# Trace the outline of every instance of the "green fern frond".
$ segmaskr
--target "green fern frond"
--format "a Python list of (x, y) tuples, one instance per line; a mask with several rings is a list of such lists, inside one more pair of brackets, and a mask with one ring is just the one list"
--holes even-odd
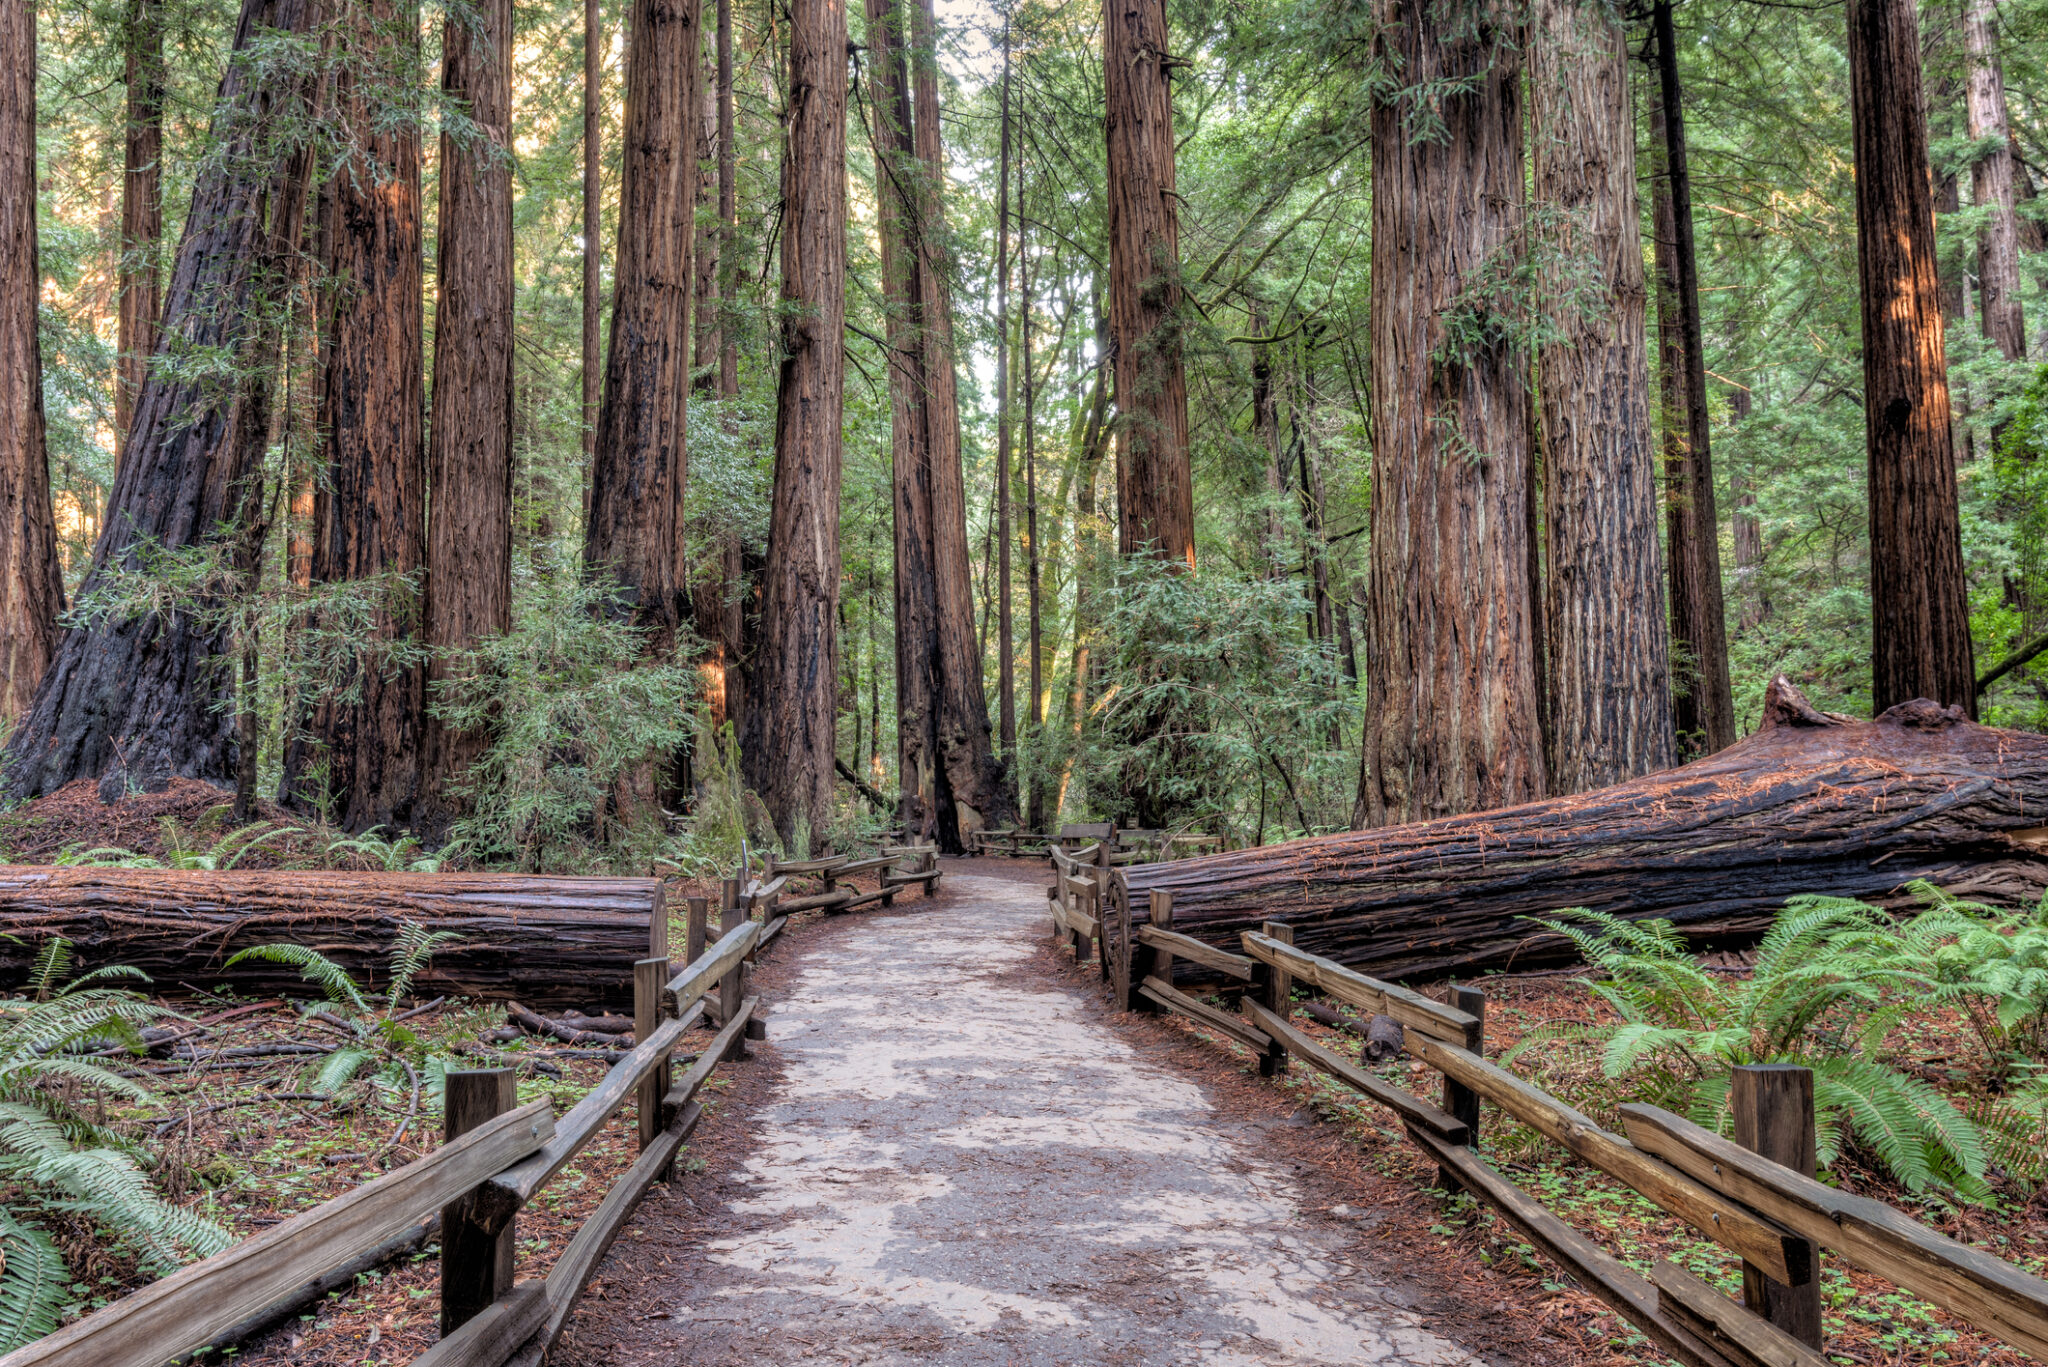
[(239, 952), (228, 960), (225, 966), (230, 968), (246, 959), (256, 959), (279, 963), (298, 968), (304, 978), (320, 987), (332, 1003), (360, 1014), (369, 1010), (360, 990), (344, 969), (316, 951), (304, 946), (288, 944), (271, 944), (252, 947)]
[(0, 1352), (9, 1352), (54, 1332), (73, 1302), (69, 1289), (71, 1282), (69, 1271), (54, 1241), (42, 1230), (0, 1206), (0, 1286)]
[(30, 998), (38, 1002), (46, 1001), (60, 989), (69, 977), (74, 958), (71, 942), (61, 936), (51, 936), (38, 952), (28, 984)]
[(371, 1051), (355, 1046), (344, 1046), (320, 1061), (308, 1076), (312, 1090), (331, 1094), (348, 1085), (375, 1056)]
[(387, 1009), (395, 1009), (400, 1001), (410, 990), (414, 978), (427, 967), (434, 954), (442, 945), (459, 941), (459, 935), (446, 931), (429, 933), (418, 923), (407, 920), (401, 927), (391, 958), (392, 972), (387, 998)]
[(187, 1251), (202, 1257), (232, 1245), (235, 1236), (220, 1226), (162, 1200), (141, 1168), (127, 1155), (108, 1148), (91, 1148), (52, 1156), (35, 1165), (34, 1178), (66, 1194), (69, 1199), (51, 1202), (54, 1207), (75, 1210), (105, 1224), (132, 1245), (152, 1271), (167, 1271), (187, 1261)]

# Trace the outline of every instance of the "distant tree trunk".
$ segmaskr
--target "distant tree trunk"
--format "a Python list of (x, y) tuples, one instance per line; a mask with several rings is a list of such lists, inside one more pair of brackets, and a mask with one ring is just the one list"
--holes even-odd
[(1653, 180), (1657, 262), (1660, 279), (1660, 326), (1666, 367), (1675, 378), (1665, 391), (1669, 400), (1665, 447), (1666, 502), (1671, 629), (1675, 646), (1687, 656), (1688, 669), (1674, 671), (1673, 718), (1683, 759), (1717, 751), (1736, 741), (1712, 468), (1687, 148), (1670, 0), (1656, 0), (1652, 12), (1658, 57), (1658, 78), (1653, 88), (1653, 130), (1660, 130), (1664, 164)]
[(1195, 566), (1194, 523), (1185, 378), (1182, 365), (1183, 292), (1178, 242), (1175, 148), (1165, 0), (1104, 0), (1104, 31), (1110, 308), (1117, 402), (1116, 435), (1121, 553), (1132, 556), (1150, 547), (1168, 561)]
[[(717, 0), (717, 128), (719, 219), (721, 224), (719, 274), (721, 292), (732, 287), (733, 265), (730, 259), (737, 223), (736, 144), (732, 51), (732, 0)], [(722, 397), (736, 397), (739, 392), (737, 369), (737, 338), (733, 329), (720, 324), (719, 393)]]
[(1983, 334), (2011, 361), (2025, 356), (2026, 340), (2020, 288), (2018, 226), (2015, 211), (2014, 160), (2010, 145), (2004, 81), (1994, 28), (1998, 20), (1996, 0), (1966, 0), (1965, 32), (1970, 61), (1967, 103), (1970, 140), (1986, 147), (1972, 167), (1973, 203), (1984, 216), (1978, 239), (1977, 271), (1980, 285)]
[(1010, 32), (1007, 21), (1004, 28), (998, 175), (997, 234), (997, 439), (998, 465), (996, 474), (998, 646), (999, 740), (1003, 762), (1014, 767), (1017, 756), (1015, 699), (1012, 561), (1013, 519), (1011, 505), (1011, 454), (1009, 344), (1011, 322), (1009, 310), (1010, 258), (1010, 180), (1012, 149), (1012, 86)]
[[(450, 12), (443, 29), (443, 91), (452, 102), (465, 106), (480, 135), (467, 146), (445, 132), (441, 140), (433, 397), (428, 456), (431, 498), (428, 528), (425, 640), (437, 653), (428, 666), (428, 703), (435, 701), (434, 685), (449, 676), (448, 652), (463, 650), (510, 629), (513, 384), (513, 202), (510, 157), (512, 0), (483, 0), (471, 10)], [(482, 751), (485, 735), (454, 733), (430, 715), (425, 722), (424, 813), (435, 828), (451, 818), (445, 788)]]
[[(1096, 322), (1097, 365), (1079, 450), (1076, 454), (1074, 563), (1073, 640), (1070, 674), (1068, 749), (1050, 815), (1057, 820), (1064, 811), (1073, 769), (1083, 739), (1088, 711), (1088, 686), (1091, 663), (1088, 578), (1094, 572), (1097, 510), (1096, 493), (1100, 467), (1108, 448), (1109, 377), (1113, 372), (1107, 353), (1108, 328), (1106, 316), (1098, 311)], [(1091, 284), (1091, 297), (1100, 298), (1100, 284)]]
[[(302, 221), (307, 155), (278, 133), (310, 122), (314, 81), (295, 62), (275, 70), (273, 34), (308, 34), (319, 18), (314, 0), (244, 0), (213, 120), (219, 155), (202, 163), (168, 289), (161, 328), (170, 355), (261, 357), (266, 325), (286, 301), (287, 279), (276, 271), (275, 243), (296, 243)], [(235, 654), (229, 633), (202, 626), (188, 613), (111, 619), (66, 633), (7, 752), (7, 791), (24, 798), (42, 795), (81, 777), (100, 777), (103, 797), (119, 797), (132, 783), (160, 787), (175, 775), (230, 782), (238, 771), (234, 712), (217, 704), (232, 684)], [(203, 365), (145, 378), (83, 593), (104, 585), (111, 566), (134, 570), (145, 547), (177, 551), (218, 541), (242, 509), (247, 487), (242, 461), (261, 443), (246, 439), (244, 428), (258, 431), (248, 387)], [(0, 216), (0, 242), (17, 243), (24, 229)], [(18, 357), (3, 373), (24, 376), (30, 357)], [(26, 193), (1, 197), (8, 206), (33, 203)], [(10, 63), (19, 80), (33, 64)], [(0, 564), (11, 565), (20, 553), (9, 549)]]
[(1859, 237), (1870, 508), (1874, 711), (1921, 697), (1975, 711), (1974, 668), (1960, 540), (1958, 500), (1927, 158), (1917, 17), (1913, 0), (1849, 0), (1848, 24)]
[[(1535, 617), (1527, 571), (1528, 391), (1515, 345), (1507, 339), (1477, 343), (1445, 356), (1445, 315), (1458, 306), (1461, 282), (1477, 278), (1500, 252), (1516, 250), (1523, 186), (1519, 53), (1507, 40), (1511, 16), (1494, 0), (1473, 0), (1483, 37), (1445, 39), (1436, 7), (1422, 0), (1376, 0), (1381, 55), (1407, 87), (1376, 102), (1373, 114), (1372, 350), (1375, 441), (1373, 477), (1365, 816), (1372, 825), (1421, 820), (1538, 799), (1547, 787), (1538, 712)], [(1441, 114), (1440, 135), (1418, 138), (1413, 122), (1426, 106)]]
[(41, 285), (37, 228), (36, 87), (37, 63), (36, 6), (20, 2), (0, 9), (0, 78), (6, 95), (0, 104), (0, 272), (0, 424), (0, 741), (29, 708), (58, 646), (56, 620), (64, 607), (63, 579), (57, 553), (46, 449), (38, 320)]
[(705, 50), (700, 40), (696, 133), (693, 160), (695, 171), (692, 320), (694, 341), (691, 382), (694, 393), (709, 397), (717, 392), (719, 355), (723, 349), (720, 311), (722, 220), (717, 218), (718, 168), (723, 155), (715, 142), (719, 126), (715, 47)]
[[(1663, 603), (1645, 337), (1646, 292), (1640, 238), (1626, 33), (1614, 12), (1568, 0), (1538, 0), (1531, 13), (1529, 90), (1532, 107), (1535, 200), (1556, 216), (1552, 268), (1539, 280), (1539, 308), (1563, 333), (1540, 353), (1546, 555), (1545, 631), (1551, 713), (1549, 775), (1553, 794), (1584, 792), (1674, 764), (1667, 626)], [(1597, 311), (1580, 307), (1581, 291), (1596, 271), (1603, 297)]]
[[(1282, 487), (1282, 463), (1286, 454), (1281, 441), (1271, 344), (1263, 342), (1252, 345), (1252, 426), (1263, 455), (1263, 482), (1267, 505), (1265, 513), (1262, 550), (1268, 561), (1264, 572), (1270, 580), (1285, 574), (1284, 529), (1281, 515)], [(1256, 302), (1251, 305), (1252, 332), (1263, 338), (1271, 334), (1268, 320)]]
[[(358, 151), (333, 169), (321, 197), (328, 294), (319, 419), (327, 440), (325, 474), (316, 489), (312, 578), (319, 585), (418, 573), (424, 563), (425, 497), (422, 295), (423, 281), (420, 148), (415, 109), (393, 109), (393, 90), (404, 90), (417, 60), (417, 15), (404, 0), (347, 0), (339, 41), (345, 52), (334, 76), (333, 120)], [(335, 682), (360, 693), (355, 699), (330, 695), (316, 701), (308, 744), (295, 747), (287, 761), (287, 790), (296, 802), (315, 807), (330, 803), (334, 821), (352, 832), (411, 821), (419, 777), (423, 672), (385, 665), (372, 647), (354, 679)], [(410, 598), (400, 592), (379, 611), (376, 635), (381, 643), (397, 643), (418, 630)], [(321, 794), (313, 792), (313, 765), (327, 766)]]
[(844, 379), (844, 290), (846, 270), (845, 123), (847, 95), (847, 16), (839, 0), (793, 0), (790, 11), (788, 125), (782, 177), (782, 320), (777, 402), (774, 487), (758, 654), (758, 691), (747, 710), (751, 743), (743, 747), (750, 784), (761, 794), (785, 845), (818, 847), (830, 840), (835, 751), (836, 618), (840, 576), (839, 527)]
[(125, 139), (117, 330), (118, 375), (115, 390), (115, 437), (117, 452), (125, 440), (155, 342), (161, 291), (158, 263), (162, 230), (162, 141), (165, 87), (163, 19), (160, 0), (133, 0), (130, 10), (125, 72), (127, 125)]
[(686, 411), (692, 344), (688, 317), (694, 225), (699, 16), (698, 0), (635, 0), (627, 56), (624, 152), (612, 311), (584, 550), (589, 569), (614, 576), (619, 590), (618, 611), (651, 630), (650, 649), (659, 655), (672, 647), (683, 616), (682, 526), (686, 475)]
[(584, 34), (582, 224), (583, 233), (581, 322), (582, 447), (587, 459), (595, 454), (599, 416), (601, 367), (600, 334), (602, 303), (602, 137), (603, 35), (600, 0), (584, 0)]
[[(1757, 500), (1743, 470), (1737, 467), (1730, 475), (1730, 494), (1734, 506), (1731, 531), (1741, 599), (1739, 614), (1740, 625), (1747, 630), (1761, 625), (1769, 617), (1770, 605), (1761, 579), (1763, 563), (1763, 543), (1761, 525), (1756, 512)], [(1731, 395), (1732, 426), (1740, 428), (1749, 421), (1752, 410), (1752, 394), (1747, 388), (1736, 388)]]

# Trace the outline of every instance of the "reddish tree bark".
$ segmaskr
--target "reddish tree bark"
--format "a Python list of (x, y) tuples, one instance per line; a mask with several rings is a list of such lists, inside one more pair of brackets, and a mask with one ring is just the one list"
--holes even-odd
[[(1466, 7), (1463, 25), (1450, 31), (1427, 0), (1378, 0), (1380, 54), (1405, 87), (1376, 101), (1373, 114), (1372, 355), (1375, 434), (1365, 815), (1373, 826), (1503, 806), (1541, 796), (1547, 787), (1538, 712), (1537, 630), (1529, 576), (1529, 399), (1515, 343), (1503, 337), (1463, 343), (1445, 336), (1448, 314), (1491, 306), (1483, 282), (1502, 252), (1517, 251), (1523, 183), (1520, 65), (1507, 12), (1489, 0)], [(1440, 117), (1441, 129), (1422, 137), (1415, 120)]]
[[(465, 107), (479, 134), (465, 144), (446, 134), (441, 139), (433, 400), (428, 450), (431, 497), (428, 527), (425, 639), (437, 653), (428, 667), (428, 703), (450, 671), (447, 655), (509, 630), (511, 622), (513, 351), (513, 202), (510, 157), (512, 0), (483, 0), (475, 8), (447, 16), (443, 41), (443, 91), (449, 100)], [(445, 788), (481, 752), (486, 736), (453, 732), (429, 714), (425, 722), (423, 817), (437, 828), (450, 819)]]
[(776, 424), (774, 489), (758, 651), (757, 693), (748, 710), (747, 774), (787, 845), (806, 831), (813, 848), (830, 839), (838, 667), (839, 522), (844, 376), (845, 180), (848, 25), (843, 0), (794, 0), (790, 12), (788, 119), (782, 178), (782, 317)]
[(41, 283), (37, 229), (36, 88), (36, 8), (28, 4), (11, 4), (0, 15), (0, 81), (6, 84), (0, 105), (0, 291), (0, 497), (0, 739), (29, 708), (57, 647), (57, 618), (64, 608), (63, 580), (57, 554), (46, 450), (38, 321)]
[(2009, 361), (2024, 358), (2026, 345), (2019, 265), (2019, 236), (2015, 205), (2014, 157), (2010, 143), (2004, 82), (1995, 29), (1998, 17), (1995, 0), (1966, 0), (1965, 35), (1970, 61), (1967, 91), (1968, 134), (1972, 141), (1986, 146), (1972, 167), (1973, 205), (1985, 214), (1978, 238), (1977, 271), (1980, 284), (1981, 321), (1984, 334)]
[(1849, 41), (1856, 181), (1870, 505), (1874, 707), (1880, 710), (1920, 697), (1975, 713), (1975, 679), (1960, 542), (1958, 500), (1926, 143), (1917, 16), (1913, 0), (1849, 0)]
[[(1646, 293), (1640, 236), (1626, 34), (1611, 11), (1567, 0), (1539, 0), (1530, 16), (1532, 125), (1544, 131), (1534, 147), (1534, 198), (1555, 215), (1552, 264), (1539, 283), (1539, 306), (1563, 335), (1542, 348), (1540, 359), (1546, 547), (1545, 643), (1549, 665), (1550, 782), (1556, 793), (1583, 792), (1671, 765), (1674, 757), (1668, 653), (1657, 530), (1655, 451), (1651, 435), (1645, 333)], [(1598, 313), (1584, 309), (1581, 294), (1590, 267), (1605, 285)]]
[(686, 459), (686, 413), (691, 345), (688, 321), (694, 224), (699, 17), (698, 0), (635, 0), (628, 50), (623, 175), (612, 316), (583, 555), (590, 569), (611, 574), (619, 585), (619, 609), (653, 631), (651, 646), (658, 653), (671, 647), (684, 613), (682, 539)]
[[(219, 154), (202, 165), (166, 295), (161, 331), (168, 354), (235, 355), (259, 372), (290, 282), (280, 263), (301, 234), (309, 154), (277, 132), (311, 122), (315, 82), (275, 39), (312, 32), (320, 13), (313, 0), (244, 0), (216, 104), (214, 135)], [(228, 782), (238, 771), (234, 713), (218, 703), (233, 681), (230, 638), (183, 613), (109, 619), (67, 633), (7, 751), (7, 787), (21, 797), (39, 796), (78, 778), (100, 778), (103, 796), (116, 797), (132, 784), (160, 786), (176, 775)], [(269, 417), (252, 386), (200, 366), (145, 379), (83, 593), (103, 585), (112, 565), (136, 570), (146, 550), (178, 551), (213, 543), (240, 520), (250, 489), (248, 459), (261, 448)]]
[(1653, 139), (1660, 142), (1664, 163), (1652, 180), (1659, 283), (1659, 322), (1666, 379), (1665, 474), (1671, 633), (1676, 650), (1686, 656), (1686, 668), (1674, 671), (1673, 710), (1681, 751), (1714, 752), (1736, 740), (1728, 655), (1708, 412), (1687, 145), (1670, 2), (1659, 0), (1651, 7), (1658, 62), (1652, 108)]
[(1183, 292), (1178, 237), (1174, 131), (1165, 0), (1103, 0), (1107, 160), (1107, 222), (1110, 262), (1110, 315), (1116, 379), (1119, 547), (1126, 556), (1151, 548), (1167, 560), (1194, 566), (1194, 522), (1185, 379), (1182, 364)]
[(584, 79), (582, 95), (583, 122), (581, 355), (583, 449), (587, 459), (595, 454), (599, 415), (601, 370), (602, 258), (602, 97), (603, 63), (601, 0), (584, 0)]
[(1274, 918), (1294, 927), (1297, 946), (1383, 977), (1425, 978), (1569, 960), (1572, 947), (1526, 919), (1584, 906), (1632, 919), (1664, 917), (1692, 936), (1754, 937), (1770, 926), (1792, 895), (1822, 894), (1909, 903), (1908, 883), (1924, 877), (1961, 896), (2028, 905), (2048, 886), (2048, 849), (2039, 824), (2048, 796), (2048, 737), (1976, 726), (1954, 710), (1915, 700), (1868, 722), (1818, 713), (1781, 677), (1770, 686), (1758, 732), (1710, 758), (1610, 787), (1498, 811), (1119, 870), (1111, 895), (1141, 908), (1152, 889), (1173, 894), (1174, 928), (1235, 949), (1239, 933)]
[(117, 382), (115, 388), (115, 433), (118, 452), (130, 427), (135, 399), (139, 395), (155, 344), (161, 289), (157, 260), (162, 232), (162, 141), (165, 87), (163, 19), (159, 0), (135, 0), (131, 6), (125, 66), (126, 114), (122, 192), (121, 260), (118, 271), (117, 350)]
[[(332, 169), (321, 195), (321, 240), (328, 276), (327, 320), (320, 386), (320, 421), (327, 440), (325, 473), (316, 490), (311, 575), (317, 585), (417, 575), (424, 563), (425, 501), (420, 141), (413, 108), (393, 109), (392, 100), (411, 78), (418, 39), (411, 12), (395, 0), (348, 0), (336, 41), (346, 55), (335, 69), (333, 119), (358, 151)], [(286, 791), (298, 805), (328, 806), (337, 825), (356, 831), (411, 821), (419, 778), (422, 671), (384, 663), (380, 649), (419, 632), (417, 597), (394, 589), (383, 603), (358, 676), (344, 683), (360, 696), (330, 695), (316, 701), (307, 740), (288, 755)]]

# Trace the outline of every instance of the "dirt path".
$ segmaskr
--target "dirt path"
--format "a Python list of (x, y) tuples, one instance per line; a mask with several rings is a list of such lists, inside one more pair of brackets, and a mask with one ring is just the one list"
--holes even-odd
[(1047, 922), (1037, 885), (949, 873), (948, 896), (797, 941), (774, 976), (762, 1096), (734, 1135), (746, 1155), (728, 1182), (652, 1202), (605, 1272), (612, 1306), (588, 1305), (557, 1357), (569, 1363), (938, 1362), (953, 1364), (1475, 1364), (1484, 1360), (1428, 1331), (1404, 1294), (1373, 1275), (1368, 1235), (1327, 1218), (1303, 1219), (1307, 1196), (1281, 1164), (1261, 1157), (1263, 1120), (1226, 1114), (1205, 1090), (1104, 1029), (1080, 979), (1025, 971)]

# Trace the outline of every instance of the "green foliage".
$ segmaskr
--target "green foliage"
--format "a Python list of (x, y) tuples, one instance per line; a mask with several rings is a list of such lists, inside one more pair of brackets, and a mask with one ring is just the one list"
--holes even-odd
[(263, 847), (302, 833), (302, 828), (262, 822), (223, 831), (205, 846), (186, 843), (196, 837), (203, 840), (230, 809), (226, 803), (208, 813), (191, 832), (186, 832), (173, 817), (160, 818), (165, 853), (161, 858), (116, 847), (101, 847), (81, 850), (68, 845), (55, 860), (59, 866), (198, 870), (217, 872), (232, 870), (248, 855)]
[(164, 1200), (122, 1138), (98, 1117), (109, 1101), (146, 1102), (152, 1095), (142, 1083), (122, 1076), (100, 1053), (141, 1047), (141, 1028), (169, 1014), (133, 992), (107, 984), (147, 980), (132, 969), (111, 966), (65, 982), (71, 962), (70, 947), (55, 939), (40, 949), (32, 977), (33, 997), (0, 1003), (0, 1176), (15, 1193), (0, 1219), (0, 1245), (6, 1252), (0, 1273), (0, 1350), (10, 1349), (50, 1331), (72, 1300), (62, 1258), (43, 1225), (52, 1216), (88, 1221), (156, 1272), (225, 1248), (234, 1240), (223, 1227)]
[[(1794, 898), (1759, 947), (1753, 973), (1737, 978), (1708, 971), (1687, 950), (1684, 939), (1665, 920), (1631, 921), (1581, 909), (1536, 922), (1568, 938), (1605, 977), (1586, 984), (1618, 1017), (1612, 1024), (1533, 1033), (1523, 1045), (1561, 1036), (1598, 1043), (1608, 1077), (1638, 1076), (1648, 1096), (1714, 1129), (1726, 1128), (1729, 1069), (1744, 1064), (1795, 1063), (1814, 1071), (1820, 1160), (1828, 1166), (1852, 1143), (1913, 1190), (1940, 1184), (1971, 1200), (1985, 1198), (1988, 1152), (2013, 1150), (2010, 1141), (2031, 1122), (2022, 1105), (1992, 1109), (1974, 1122), (1932, 1084), (1905, 1071), (1886, 1056), (1886, 1038), (1908, 1015), (1955, 1006), (1971, 1020), (1992, 1064), (2010, 1069), (2009, 1051), (2039, 1039), (2048, 998), (2048, 926), (2042, 911), (2012, 916), (1954, 901), (1922, 885), (1928, 909), (1903, 921), (1858, 901), (1817, 897)], [(2038, 1175), (2039, 1159), (2018, 1171)]]
[(273, 944), (250, 947), (229, 958), (226, 968), (251, 958), (296, 967), (307, 981), (320, 988), (328, 1004), (343, 1014), (327, 1016), (351, 1031), (352, 1040), (310, 1066), (307, 1078), (310, 1089), (333, 1096), (370, 1069), (382, 1083), (396, 1087), (402, 1080), (418, 1086), (417, 1065), (428, 1065), (431, 1077), (439, 1078), (446, 1062), (433, 1054), (427, 1041), (398, 1018), (400, 1003), (440, 946), (460, 940), (453, 932), (429, 932), (410, 920), (403, 923), (389, 957), (386, 989), (380, 1006), (371, 1006), (369, 987), (357, 983), (345, 969), (307, 945)]
[(523, 868), (559, 867), (587, 860), (594, 825), (615, 784), (656, 756), (680, 750), (691, 741), (699, 682), (687, 663), (692, 646), (686, 639), (658, 658), (649, 658), (650, 632), (614, 616), (615, 587), (559, 560), (524, 576), (513, 630), (454, 657), (431, 708), (450, 727), (491, 737), (456, 789), (467, 810), (453, 827), (453, 837), (478, 858), (515, 861)]

